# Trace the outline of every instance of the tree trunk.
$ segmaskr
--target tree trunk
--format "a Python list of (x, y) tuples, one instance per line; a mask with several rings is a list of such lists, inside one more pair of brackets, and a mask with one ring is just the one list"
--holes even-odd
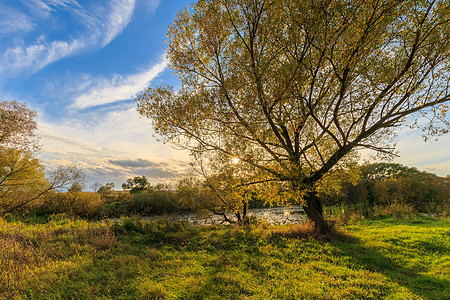
[(311, 220), (314, 224), (316, 233), (321, 234), (325, 234), (330, 231), (330, 227), (328, 223), (323, 216), (323, 208), (321, 203), (317, 196), (316, 192), (312, 190), (306, 197), (305, 201), (305, 205), (302, 206), (309, 220)]
[(238, 224), (242, 224), (242, 220), (240, 212), (236, 212), (235, 215), (237, 219)]

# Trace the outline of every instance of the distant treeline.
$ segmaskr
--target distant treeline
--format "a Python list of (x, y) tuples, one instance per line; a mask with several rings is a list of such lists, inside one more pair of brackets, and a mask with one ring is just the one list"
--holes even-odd
[[(128, 180), (122, 185), (123, 191), (114, 191), (114, 184), (110, 183), (103, 185), (96, 183), (91, 187), (95, 192), (83, 192), (80, 184), (76, 183), (66, 192), (59, 192), (51, 191), (20, 209), (15, 213), (26, 214), (46, 215), (63, 213), (68, 215), (89, 218), (95, 218), (174, 213), (206, 211), (221, 214), (225, 211), (220, 205), (220, 200), (199, 180), (195, 182), (184, 179), (180, 180), (175, 187), (165, 184), (151, 185), (145, 176), (138, 176)], [(340, 206), (354, 211), (358, 210), (366, 216), (371, 216), (375, 207), (384, 207), (401, 204), (411, 206), (418, 212), (439, 213), (450, 208), (450, 176), (442, 177), (398, 164), (390, 163), (369, 164), (335, 172), (329, 186), (321, 189), (318, 195), (326, 206)], [(250, 195), (247, 199), (247, 207), (259, 207), (268, 206), (265, 200), (260, 197), (254, 197)]]
[(34, 203), (33, 207), (28, 208), (28, 213), (34, 213), (38, 215), (43, 215), (63, 213), (69, 215), (91, 218), (116, 217), (125, 216), (161, 214), (187, 211), (190, 210), (179, 203), (177, 191), (172, 190), (169, 185), (161, 184), (154, 186), (148, 185), (147, 188), (137, 191), (115, 191), (111, 188), (114, 186), (110, 183), (100, 187), (96, 192), (84, 192), (79, 189), (70, 189), (66, 192), (54, 192), (47, 195), (39, 201)]
[(325, 205), (343, 205), (349, 208), (359, 208), (367, 215), (369, 216), (375, 206), (408, 205), (412, 206), (417, 212), (427, 212), (438, 213), (444, 210), (450, 211), (450, 174), (443, 178), (431, 173), (417, 170), (417, 169), (394, 163), (377, 163), (375, 164), (369, 164), (358, 167), (358, 176), (355, 178), (343, 172), (340, 173), (339, 180), (340, 189), (330, 192), (330, 190), (319, 193), (319, 196)]

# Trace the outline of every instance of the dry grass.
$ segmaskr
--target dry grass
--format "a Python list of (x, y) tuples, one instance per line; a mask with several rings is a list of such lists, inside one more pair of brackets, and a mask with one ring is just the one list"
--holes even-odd
[(271, 231), (270, 233), (271, 235), (275, 235), (282, 236), (288, 238), (312, 238), (318, 236), (315, 232), (314, 225), (315, 224), (311, 222), (307, 222), (284, 227), (276, 228)]
[(84, 255), (89, 254), (93, 255), (100, 251), (113, 249), (115, 242), (115, 236), (106, 224), (98, 223), (93, 224), (81, 221), (62, 224), (50, 223), (42, 225), (26, 225), (20, 222), (16, 223), (9, 223), (0, 218), (0, 298), (10, 299), (17, 296), (18, 291), (25, 286), (27, 281), (43, 277), (56, 271), (61, 270), (71, 257), (75, 257), (80, 254)]
[(328, 234), (322, 235), (318, 234), (315, 230), (314, 223), (308, 221), (308, 222), (292, 225), (280, 227), (273, 229), (269, 230), (269, 236), (276, 237), (276, 236), (291, 239), (297, 239), (316, 240), (321, 241), (338, 240), (347, 242), (351, 242), (355, 239), (349, 235), (345, 232), (337, 228), (336, 224), (333, 220), (329, 222), (330, 226), (330, 230)]
[(127, 219), (109, 225), (104, 223), (57, 219), (44, 224), (25, 224), (19, 221), (0, 222), (0, 299), (244, 299), (449, 299), (450, 291), (448, 266), (449, 232), (448, 220), (419, 217), (411, 220), (405, 219), (383, 218), (358, 222), (335, 231), (327, 237), (316, 238), (312, 224), (308, 223), (292, 226), (267, 226), (263, 224), (240, 226), (191, 226), (180, 224), (146, 222), (138, 219)]
[(375, 209), (374, 215), (375, 217), (384, 216), (391, 216), (398, 219), (406, 219), (411, 218), (416, 215), (417, 215), (417, 211), (416, 210), (412, 205), (400, 203), (394, 203), (386, 207), (380, 207), (376, 206)]
[(357, 222), (358, 222), (365, 219), (364, 215), (361, 210), (356, 210), (350, 213), (344, 213), (332, 216), (330, 221), (336, 224), (347, 225)]
[(95, 248), (101, 250), (110, 250), (114, 247), (115, 243), (115, 235), (111, 231), (108, 226), (96, 226), (94, 227), (89, 224), (87, 225), (89, 226), (78, 229), (75, 234), (78, 236), (78, 240), (79, 244), (91, 244)]

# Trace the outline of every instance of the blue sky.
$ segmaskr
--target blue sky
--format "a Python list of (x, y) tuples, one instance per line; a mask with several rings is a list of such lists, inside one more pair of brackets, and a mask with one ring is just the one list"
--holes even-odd
[[(166, 66), (164, 44), (167, 28), (179, 10), (191, 4), (189, 0), (110, 0), (106, 1), (58, 0), (0, 0), (0, 99), (24, 101), (39, 114), (39, 128), (38, 133), (41, 137), (42, 151), (40, 155), (45, 165), (51, 169), (60, 164), (74, 163), (84, 170), (87, 176), (88, 186), (96, 181), (101, 183), (114, 182), (118, 188), (126, 179), (136, 175), (147, 175), (153, 183), (175, 181), (188, 169), (188, 154), (156, 141), (149, 120), (138, 118), (133, 99), (136, 94), (149, 85), (156, 86), (162, 84), (179, 85), (177, 79)], [(450, 140), (448, 135), (440, 138), (438, 142), (424, 143), (420, 137), (420, 131), (403, 130), (399, 135), (398, 148), (400, 157), (394, 161), (444, 176), (450, 173)]]

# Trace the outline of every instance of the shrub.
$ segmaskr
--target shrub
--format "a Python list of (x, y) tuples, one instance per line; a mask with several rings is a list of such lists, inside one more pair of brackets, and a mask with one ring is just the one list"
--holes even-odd
[(375, 209), (375, 216), (391, 216), (395, 218), (400, 219), (409, 218), (417, 214), (417, 212), (413, 205), (402, 203), (392, 203), (391, 205), (387, 206), (376, 206)]
[(116, 192), (112, 195), (109, 195), (105, 200), (105, 209), (104, 213), (109, 217), (118, 217), (130, 214), (130, 210), (132, 206), (131, 203), (132, 199), (131, 195), (127, 192)]
[(132, 195), (132, 201), (130, 201), (130, 206), (129, 210), (134, 213), (143, 214), (160, 214), (181, 211), (185, 210), (178, 204), (174, 193), (170, 191), (143, 191)]
[(103, 215), (104, 201), (97, 193), (89, 192), (74, 192), (68, 193), (54, 193), (45, 197), (37, 211), (39, 213), (53, 214), (64, 213), (70, 216), (76, 216), (92, 218), (98, 218)]

